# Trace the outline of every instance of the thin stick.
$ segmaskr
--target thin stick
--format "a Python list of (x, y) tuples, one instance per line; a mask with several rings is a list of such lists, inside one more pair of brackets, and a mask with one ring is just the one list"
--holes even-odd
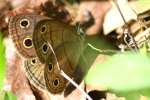
[[(134, 38), (129, 30), (129, 28), (128, 23), (127, 23), (123, 14), (121, 10), (117, 1), (118, 0), (113, 0), (115, 5), (116, 5), (117, 8), (124, 22), (125, 26), (125, 28), (127, 28), (127, 31), (127, 32), (122, 33), (126, 36), (127, 35), (131, 38), (133, 42), (135, 47), (135, 51), (138, 52), (138, 47), (136, 42)], [(127, 45), (127, 47), (128, 45), (130, 49), (133, 50), (129, 45), (127, 41), (124, 39), (124, 40)], [(126, 29), (125, 29), (125, 30), (126, 30)]]
[(106, 52), (116, 53), (120, 51), (115, 50), (111, 50), (107, 49), (103, 50), (97, 48), (92, 45), (93, 44), (88, 43), (88, 46), (92, 48), (94, 50), (100, 53), (108, 53)]
[(66, 74), (62, 71), (64, 70), (61, 70), (61, 75), (74, 85), (88, 100), (92, 100), (92, 99), (80, 86), (75, 82)]

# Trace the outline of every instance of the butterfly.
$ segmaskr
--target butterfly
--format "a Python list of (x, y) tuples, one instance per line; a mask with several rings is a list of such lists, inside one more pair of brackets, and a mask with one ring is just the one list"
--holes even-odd
[(80, 83), (81, 82), (83, 77), (79, 77), (82, 72), (78, 66), (78, 63), (81, 55), (84, 49), (84, 37), (83, 37), (79, 34), (77, 32), (75, 27), (56, 21), (56, 20), (47, 19), (41, 21), (36, 24), (33, 34), (33, 42), (37, 55), (38, 56), (40, 61), (45, 64), (44, 71), (44, 75), (46, 87), (47, 87), (48, 91), (54, 94), (58, 94), (68, 90), (69, 89), (65, 90), (70, 84), (69, 83), (60, 73), (61, 69), (62, 70), (71, 78), (76, 79), (73, 81), (79, 81), (76, 83)]
[(33, 44), (32, 40), (32, 36), (34, 29), (35, 26), (40, 20), (47, 19), (49, 18), (44, 16), (33, 14), (18, 14), (18, 15), (10, 17), (9, 22), (9, 27), (8, 25), (9, 33), (12, 39), (14, 44), (15, 44), (16, 49), (19, 53), (20, 54), (25, 58), (31, 58), (36, 56), (36, 54)]

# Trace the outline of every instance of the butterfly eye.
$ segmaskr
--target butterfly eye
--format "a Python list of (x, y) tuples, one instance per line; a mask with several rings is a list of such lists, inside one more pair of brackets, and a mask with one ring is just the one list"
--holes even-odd
[(36, 63), (36, 59), (32, 59), (31, 62), (32, 65), (35, 65)]
[(42, 51), (44, 54), (47, 53), (48, 49), (48, 46), (45, 42), (42, 47)]
[(54, 87), (55, 86), (58, 86), (59, 84), (59, 80), (57, 79), (56, 78), (53, 82)]
[(50, 71), (54, 68), (53, 67), (52, 63), (49, 63), (48, 66), (49, 71)]
[(46, 32), (47, 28), (47, 26), (45, 25), (43, 25), (40, 30), (41, 34), (42, 33)]
[(25, 48), (31, 48), (33, 46), (32, 41), (33, 40), (29, 37), (28, 37), (24, 39), (23, 44)]
[(20, 27), (23, 28), (28, 28), (30, 24), (29, 20), (27, 19), (22, 19), (20, 22)]

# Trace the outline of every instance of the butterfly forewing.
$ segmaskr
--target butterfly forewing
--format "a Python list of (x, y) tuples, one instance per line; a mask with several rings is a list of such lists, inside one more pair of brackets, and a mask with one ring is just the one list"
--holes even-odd
[(32, 40), (32, 36), (34, 29), (35, 25), (40, 21), (45, 19), (49, 19), (46, 17), (34, 14), (21, 14), (14, 16), (10, 17), (9, 24), (9, 34), (10, 34), (14, 44), (15, 44), (16, 49), (19, 53), (22, 56), (26, 58), (31, 58), (36, 56), (36, 54), (33, 44)]

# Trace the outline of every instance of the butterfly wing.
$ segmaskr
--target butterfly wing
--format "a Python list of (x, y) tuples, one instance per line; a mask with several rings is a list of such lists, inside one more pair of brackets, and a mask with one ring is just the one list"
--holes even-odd
[(20, 54), (24, 57), (26, 58), (35, 57), (36, 54), (33, 46), (32, 40), (32, 36), (35, 25), (41, 20), (45, 19), (49, 19), (47, 17), (39, 16), (41, 15), (29, 14), (19, 14), (21, 15), (17, 15), (10, 18), (9, 23), (9, 34), (11, 35), (14, 45), (15, 43), (16, 48), (19, 53)]
[(45, 68), (44, 75), (46, 87), (49, 92), (55, 94), (61, 93), (64, 89), (66, 86), (67, 80), (62, 76), (58, 73), (55, 72), (56, 70), (59, 71), (55, 68), (57, 67), (52, 65), (51, 67), (50, 63), (46, 65)]
[[(78, 55), (81, 55), (79, 54), (84, 50), (81, 50), (83, 46), (84, 42), (84, 39), (79, 35), (77, 33), (75, 29), (75, 28), (60, 22), (49, 19), (45, 20), (40, 21), (38, 24), (37, 24), (33, 33), (33, 43), (36, 50), (37, 55), (42, 63), (45, 63), (47, 58), (47, 55), (50, 55), (52, 53), (47, 44), (48, 41), (52, 46), (54, 49), (61, 45), (62, 43), (65, 44), (70, 42), (72, 46), (71, 49), (74, 45), (75, 47), (73, 47), (77, 49), (80, 48), (80, 53), (78, 51)], [(74, 43), (78, 45), (75, 46)], [(66, 47), (65, 45), (64, 47)]]
[[(76, 49), (70, 51), (70, 49), (65, 48), (67, 49), (67, 53), (68, 53), (70, 54), (66, 55), (66, 51), (65, 50), (64, 45), (62, 45), (60, 46), (55, 50), (54, 49), (57, 58), (54, 57), (56, 56), (52, 53), (51, 55), (47, 56), (48, 57), (46, 63), (44, 74), (44, 75), (46, 82), (46, 86), (48, 90), (52, 93), (61, 93), (66, 88), (68, 81), (60, 74), (60, 69), (65, 72), (69, 77), (73, 78), (73, 74), (75, 69), (76, 69), (76, 66), (78, 62), (78, 60), (75, 61), (74, 59), (80, 57), (78, 56), (75, 57), (76, 53), (72, 51), (76, 51)], [(57, 80), (57, 86), (55, 86), (54, 82), (55, 84)], [(58, 67), (57, 63), (58, 61), (59, 65)], [(70, 57), (72, 58), (67, 58)], [(59, 68), (61, 69), (58, 68), (61, 67)]]
[[(63, 91), (66, 87), (67, 82), (68, 82), (64, 77), (60, 75), (60, 69), (64, 71), (69, 77), (73, 78), (73, 75), (77, 65), (78, 65), (79, 59), (83, 51), (84, 40), (81, 36), (77, 34), (75, 28), (69, 26), (56, 21), (50, 20), (45, 20), (41, 21), (37, 24), (33, 34), (33, 42), (36, 49), (37, 55), (42, 63), (46, 63), (44, 74), (44, 75), (46, 82), (46, 86), (48, 90), (52, 93), (59, 93)], [(56, 79), (57, 81), (57, 87), (54, 85), (55, 81)], [(48, 67), (51, 65), (53, 70), (51, 71), (48, 70), (50, 69), (52, 69)], [(46, 48), (43, 46), (46, 46), (47, 50), (43, 49)], [(58, 61), (59, 67), (57, 64)], [(51, 44), (51, 48), (50, 46)]]
[(46, 89), (45, 86), (44, 71), (44, 64), (41, 63), (37, 57), (33, 58), (27, 59), (24, 61), (24, 66), (27, 78), (29, 79), (30, 83), (34, 85), (35, 87), (39, 87), (43, 89)]

